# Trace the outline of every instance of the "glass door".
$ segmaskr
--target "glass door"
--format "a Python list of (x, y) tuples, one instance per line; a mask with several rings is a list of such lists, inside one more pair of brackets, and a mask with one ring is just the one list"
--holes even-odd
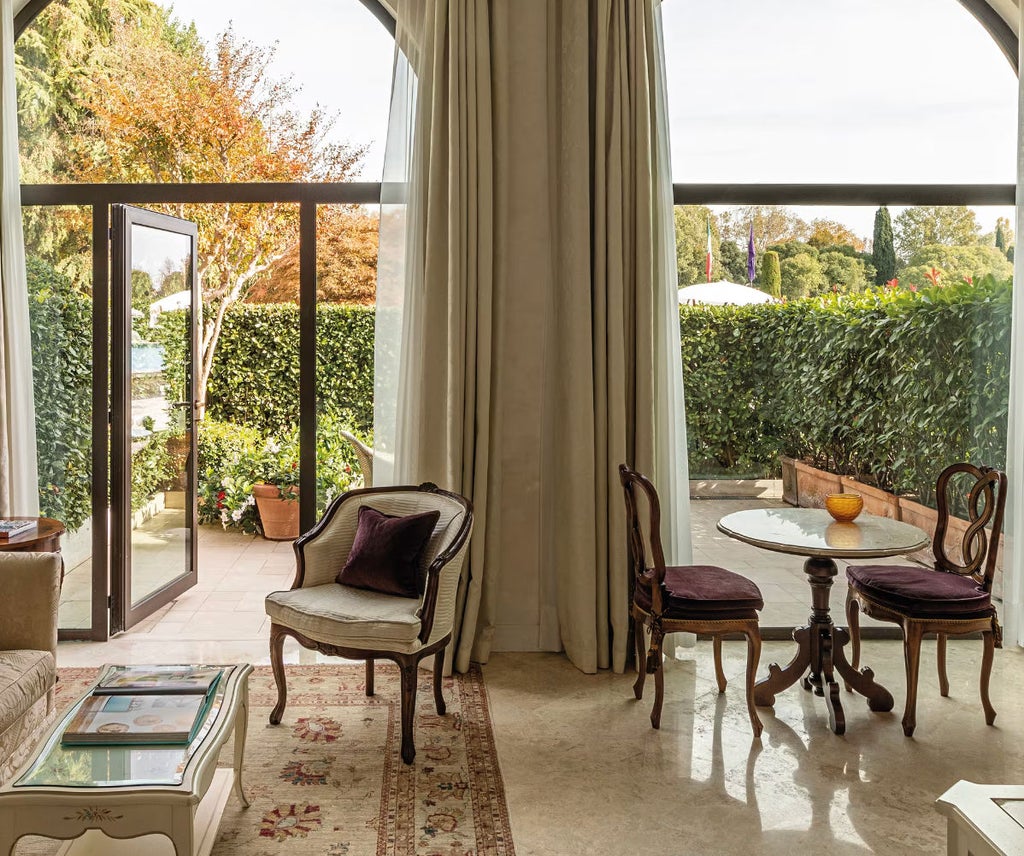
[(112, 206), (112, 338), (111, 491), (112, 505), (111, 548), (111, 632), (129, 628), (197, 583), (196, 504), (196, 391), (195, 374), (199, 301), (196, 264), (197, 227), (188, 221), (124, 205)]

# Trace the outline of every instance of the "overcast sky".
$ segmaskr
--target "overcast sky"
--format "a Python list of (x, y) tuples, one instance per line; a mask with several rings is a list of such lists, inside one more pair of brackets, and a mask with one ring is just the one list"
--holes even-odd
[[(706, 182), (1011, 182), (1015, 181), (1016, 75), (991, 38), (957, 0), (663, 0), (674, 180)], [(177, 18), (194, 21), (207, 42), (231, 23), (238, 34), (261, 44), (278, 43), (277, 74), (291, 75), (302, 88), (298, 103), (308, 108), (317, 103), (339, 114), (336, 138), (371, 145), (360, 177), (373, 181), (381, 176), (394, 41), (358, 0), (293, 0), (282, 15), (280, 0), (177, 0), (172, 4)], [(807, 216), (828, 216), (844, 220), (862, 234), (870, 234), (873, 209), (831, 209), (802, 212)], [(978, 211), (986, 230), (1013, 209)]]

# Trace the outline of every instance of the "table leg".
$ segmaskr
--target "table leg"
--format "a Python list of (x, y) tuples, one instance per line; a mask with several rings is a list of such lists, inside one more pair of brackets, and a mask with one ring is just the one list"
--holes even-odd
[(773, 706), (777, 694), (796, 683), (806, 671), (811, 662), (810, 628), (805, 626), (794, 630), (793, 637), (799, 646), (791, 662), (783, 669), (776, 662), (769, 665), (769, 676), (755, 684), (754, 694), (755, 704), (759, 706)]
[(886, 712), (892, 710), (894, 705), (894, 700), (892, 695), (886, 688), (875, 682), (873, 670), (866, 667), (859, 671), (855, 670), (845, 657), (842, 648), (849, 640), (849, 632), (843, 628), (835, 628), (833, 632), (838, 643), (833, 653), (835, 668), (850, 686), (854, 690), (867, 698), (869, 709), (876, 712)]
[(234, 726), (234, 788), (243, 807), (248, 808), (250, 804), (244, 792), (242, 777), (244, 753), (247, 733), (248, 713), (248, 677), (241, 681), (239, 688), (240, 698)]

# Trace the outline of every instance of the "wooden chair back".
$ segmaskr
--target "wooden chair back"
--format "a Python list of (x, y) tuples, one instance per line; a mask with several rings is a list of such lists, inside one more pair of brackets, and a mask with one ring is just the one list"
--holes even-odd
[[(656, 489), (649, 479), (622, 463), (619, 467), (620, 479), (624, 490), (627, 534), (634, 577), (641, 577), (649, 568), (653, 569), (656, 583), (659, 588), (665, 577), (665, 561), (660, 535), (660, 504)], [(648, 562), (648, 548), (650, 552), (650, 562)], [(645, 516), (647, 525), (643, 526)]]
[[(964, 576), (972, 576), (987, 591), (991, 592), (1004, 516), (1007, 478), (1003, 472), (987, 467), (961, 462), (949, 466), (939, 474), (936, 488), (938, 519), (932, 545), (936, 569)], [(962, 473), (975, 480), (966, 498), (968, 523), (959, 544), (963, 563), (956, 562), (950, 555), (946, 542), (952, 516), (952, 493), (956, 488), (955, 476)]]

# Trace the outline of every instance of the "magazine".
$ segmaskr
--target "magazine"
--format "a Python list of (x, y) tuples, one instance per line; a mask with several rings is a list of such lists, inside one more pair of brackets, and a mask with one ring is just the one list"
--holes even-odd
[(0, 540), (7, 539), (38, 528), (36, 519), (24, 520), (0, 519)]
[(179, 695), (93, 695), (88, 697), (65, 729), (62, 739), (63, 744), (82, 744), (189, 743), (204, 721), (210, 698), (201, 694)]
[(214, 666), (169, 665), (165, 666), (153, 666), (117, 667), (104, 677), (94, 691), (93, 695), (142, 694), (161, 694), (166, 695), (191, 694), (206, 695), (215, 687), (223, 672), (223, 668)]

